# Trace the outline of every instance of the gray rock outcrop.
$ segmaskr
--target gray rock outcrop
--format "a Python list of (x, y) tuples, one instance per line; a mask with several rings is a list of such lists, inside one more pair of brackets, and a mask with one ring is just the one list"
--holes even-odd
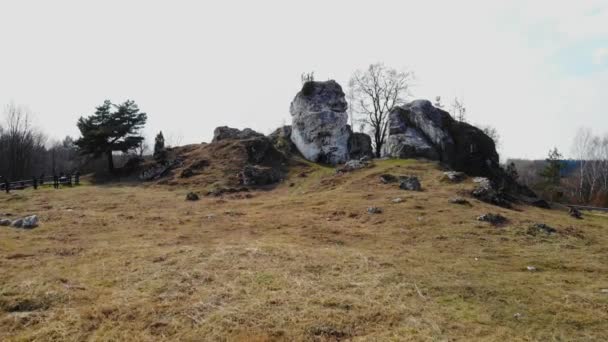
[(275, 183), (280, 181), (282, 177), (280, 173), (275, 169), (271, 167), (267, 167), (256, 165), (247, 165), (239, 174), (240, 183), (246, 186), (267, 185)]
[(351, 159), (372, 158), (374, 155), (372, 148), (372, 144), (371, 137), (364, 133), (355, 132), (350, 135), (348, 144), (349, 158)]
[(478, 222), (479, 221), (492, 223), (490, 224), (494, 225), (500, 225), (504, 224), (508, 221), (507, 218), (499, 214), (489, 213), (477, 217)]
[(38, 222), (39, 220), (37, 215), (32, 215), (17, 219), (13, 221), (12, 220), (11, 226), (16, 228), (31, 229), (35, 228), (38, 226)]
[(343, 90), (337, 82), (331, 80), (324, 82), (309, 81), (305, 83), (302, 89), (295, 97), (290, 106), (290, 112), (292, 116), (292, 130), (290, 138), (300, 152), (307, 160), (334, 165), (346, 162), (349, 158), (348, 148), (351, 131), (348, 125), (347, 104)]
[(480, 175), (489, 176), (495, 173), (499, 168), (498, 157), (493, 140), (479, 129), (466, 123), (456, 121), (447, 112), (435, 107), (427, 100), (416, 100), (403, 106), (394, 108), (389, 115), (389, 135), (382, 149), (382, 155), (386, 157), (401, 158), (424, 158), (441, 161), (455, 170), (462, 171), (472, 175)]
[(401, 176), (400, 178), (399, 176), (400, 189), (404, 190), (415, 191), (422, 191), (421, 183), (420, 182), (418, 178), (414, 176)]
[(239, 140), (255, 138), (260, 137), (264, 137), (264, 135), (253, 130), (248, 128), (241, 130), (225, 126), (220, 126), (222, 127), (217, 127), (214, 131), (214, 136), (212, 142), (216, 142), (224, 140)]

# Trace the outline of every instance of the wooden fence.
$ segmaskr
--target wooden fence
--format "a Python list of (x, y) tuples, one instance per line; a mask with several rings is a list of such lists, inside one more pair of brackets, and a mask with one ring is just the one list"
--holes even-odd
[[(35, 182), (37, 187), (48, 186), (54, 186), (54, 176), (49, 176), (47, 177), (40, 177), (35, 179), (37, 180), (32, 179), (24, 180), (9, 182), (9, 190), (21, 190), (25, 189), (29, 187), (34, 187)], [(68, 185), (66, 186), (80, 185), (80, 175), (68, 175), (64, 176), (58, 177), (58, 185)], [(5, 182), (0, 180), (0, 191), (6, 191)]]
[(608, 212), (608, 208), (596, 207), (590, 206), (572, 205), (566, 204), (567, 207), (574, 208), (579, 210), (590, 211), (597, 211)]

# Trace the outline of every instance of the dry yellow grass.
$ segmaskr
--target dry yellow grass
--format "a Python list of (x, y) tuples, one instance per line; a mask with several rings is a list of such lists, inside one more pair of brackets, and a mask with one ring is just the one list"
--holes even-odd
[[(204, 198), (196, 203), (183, 200), (190, 188), (161, 186), (83, 186), (75, 189), (26, 191), (0, 197), (0, 211), (20, 215), (39, 213), (42, 226), (29, 232), (0, 226), (0, 340), (139, 341), (168, 340), (252, 341), (335, 340), (379, 341), (425, 340), (450, 341), (608, 340), (608, 293), (601, 292), (608, 287), (608, 217), (589, 215), (577, 222), (564, 212), (526, 207), (508, 210), (471, 200), (471, 207), (448, 204), (448, 199), (472, 184), (443, 184), (434, 164), (409, 161), (380, 161), (374, 167), (345, 175), (334, 175), (333, 170), (311, 164), (308, 177), (297, 177), (302, 169), (294, 169), (290, 178), (274, 190), (253, 192), (251, 198)], [(401, 191), (394, 185), (379, 184), (378, 175), (385, 172), (420, 175), (425, 191), (418, 193)], [(488, 212), (500, 213), (511, 220), (501, 229), (476, 221), (478, 215)], [(554, 236), (532, 236), (525, 233), (533, 222), (543, 222), (558, 229)], [(383, 214), (371, 215), (365, 211), (368, 206), (382, 207)], [(528, 265), (538, 267), (537, 273), (525, 270)], [(391, 203), (398, 196), (403, 203)]]

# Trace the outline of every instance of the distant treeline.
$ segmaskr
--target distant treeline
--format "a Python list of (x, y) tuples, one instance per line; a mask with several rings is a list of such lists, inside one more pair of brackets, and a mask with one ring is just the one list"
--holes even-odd
[[(92, 159), (88, 156), (82, 156), (72, 138), (67, 136), (61, 141), (50, 141), (44, 132), (34, 126), (31, 113), (25, 108), (11, 104), (5, 107), (4, 116), (0, 122), (0, 176), (7, 178), (11, 181), (24, 180), (43, 175), (50, 176), (62, 173), (73, 173), (77, 171), (81, 173), (104, 170), (106, 164), (105, 160), (97, 159)], [(131, 155), (117, 156), (117, 164), (123, 164)]]
[[(581, 204), (608, 207), (608, 134), (603, 137), (593, 135), (589, 129), (581, 128), (575, 137), (572, 148), (572, 154), (576, 159), (558, 159), (553, 161), (549, 158), (541, 160), (510, 159), (507, 164), (512, 163), (517, 171), (519, 182), (533, 189), (547, 199), (574, 204)], [(544, 172), (551, 163), (558, 165), (559, 175), (557, 182), (549, 182)]]

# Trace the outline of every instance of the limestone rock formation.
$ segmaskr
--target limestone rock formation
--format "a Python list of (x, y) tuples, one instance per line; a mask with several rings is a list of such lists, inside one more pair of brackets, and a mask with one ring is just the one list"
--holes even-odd
[(416, 100), (403, 106), (394, 108), (389, 115), (389, 135), (382, 151), (383, 156), (397, 158), (426, 158), (440, 161), (454, 169), (473, 175), (491, 176), (499, 167), (498, 158), (494, 142), (481, 130), (466, 123), (456, 121), (447, 112), (434, 107), (428, 100)]
[(17, 219), (13, 221), (12, 220), (11, 226), (16, 228), (31, 229), (35, 228), (38, 226), (38, 222), (39, 220), (37, 215), (31, 215), (26, 217)]
[(349, 157), (351, 159), (371, 158), (374, 156), (372, 148), (372, 144), (371, 137), (364, 133), (360, 133), (356, 132), (351, 134), (348, 145)]
[(239, 174), (241, 184), (246, 186), (267, 185), (275, 183), (281, 180), (282, 177), (280, 172), (275, 169), (271, 167), (267, 167), (255, 165), (246, 165), (243, 169)]
[(155, 181), (161, 184), (177, 185), (177, 184), (200, 187), (212, 186), (216, 188), (234, 188), (244, 185), (250, 186), (267, 185), (281, 181), (287, 171), (289, 161), (286, 154), (275, 145), (279, 139), (284, 140), (283, 134), (278, 134), (276, 138), (266, 136), (250, 129), (241, 130), (224, 126), (215, 129), (213, 142), (206, 144), (194, 144), (167, 149), (167, 157), (165, 162), (149, 161), (141, 175), (141, 180)]
[(235, 128), (231, 128), (226, 126), (217, 127), (214, 131), (214, 136), (212, 142), (216, 142), (224, 140), (236, 140), (249, 139), (259, 137), (263, 137), (264, 135), (253, 130), (248, 128), (241, 130)]
[(302, 89), (293, 100), (290, 107), (290, 112), (292, 116), (292, 125), (291, 140), (305, 158), (311, 161), (335, 165), (349, 160), (349, 154), (348, 147), (351, 134), (350, 128), (347, 124), (348, 116), (346, 112), (347, 104), (343, 90), (337, 82), (332, 81), (320, 82), (311, 81), (305, 83)]

